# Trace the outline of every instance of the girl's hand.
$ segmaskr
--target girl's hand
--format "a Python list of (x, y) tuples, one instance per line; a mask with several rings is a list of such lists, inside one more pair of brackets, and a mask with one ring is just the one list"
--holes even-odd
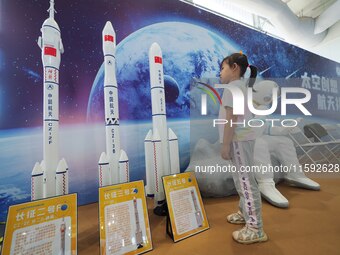
[(226, 160), (231, 160), (230, 151), (230, 144), (222, 144), (221, 149), (221, 157)]

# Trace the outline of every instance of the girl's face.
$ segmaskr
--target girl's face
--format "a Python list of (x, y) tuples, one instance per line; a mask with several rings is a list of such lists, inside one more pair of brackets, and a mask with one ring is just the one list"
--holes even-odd
[(234, 65), (230, 66), (229, 65), (225, 60), (222, 64), (220, 72), (220, 82), (223, 84), (227, 84), (232, 81), (235, 80), (240, 79), (239, 75), (237, 75), (237, 69), (239, 68), (237, 64), (232, 64)]

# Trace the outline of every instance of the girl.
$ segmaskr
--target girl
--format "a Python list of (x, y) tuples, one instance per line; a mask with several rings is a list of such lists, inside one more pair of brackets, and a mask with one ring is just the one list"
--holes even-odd
[[(234, 240), (240, 243), (250, 244), (251, 243), (267, 241), (267, 236), (263, 230), (261, 210), (261, 196), (255, 178), (255, 173), (243, 171), (242, 166), (248, 166), (253, 165), (253, 156), (256, 134), (247, 124), (248, 120), (253, 117), (246, 104), (247, 98), (247, 87), (252, 87), (255, 81), (257, 74), (257, 67), (249, 65), (247, 56), (241, 53), (235, 53), (222, 60), (220, 74), (220, 81), (227, 86), (233, 86), (239, 88), (243, 92), (245, 105), (244, 106), (244, 115), (233, 115), (233, 100), (237, 100), (237, 98), (233, 99), (231, 91), (225, 87), (222, 98), (222, 104), (219, 114), (219, 119), (226, 119), (228, 123), (220, 128), (221, 155), (224, 160), (232, 160), (238, 171), (232, 174), (235, 186), (240, 197), (239, 207), (239, 211), (228, 216), (227, 221), (233, 224), (245, 224), (245, 227), (237, 231), (232, 234)], [(249, 66), (251, 73), (248, 85), (241, 79)]]

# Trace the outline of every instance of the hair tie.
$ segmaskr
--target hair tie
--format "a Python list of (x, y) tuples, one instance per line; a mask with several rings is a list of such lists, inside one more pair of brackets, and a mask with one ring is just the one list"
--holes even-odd
[(249, 63), (247, 67), (250, 68), (250, 67)]

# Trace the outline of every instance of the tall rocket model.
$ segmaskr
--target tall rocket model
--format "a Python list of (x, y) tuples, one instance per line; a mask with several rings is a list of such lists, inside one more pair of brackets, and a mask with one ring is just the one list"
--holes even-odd
[(63, 217), (62, 222), (60, 226), (61, 244), (60, 249), (60, 255), (65, 255), (65, 239), (66, 229), (66, 225), (64, 219)]
[(102, 36), (104, 59), (105, 74), (104, 79), (104, 103), (105, 111), (106, 133), (106, 153), (102, 152), (98, 163), (99, 179), (99, 185), (100, 187), (129, 181), (129, 161), (126, 152), (120, 149), (119, 120), (118, 95), (118, 87), (116, 77), (116, 64), (115, 60), (116, 40), (116, 35), (111, 22), (107, 21), (105, 26), (102, 32)]
[(42, 58), (44, 74), (43, 107), (43, 160), (40, 164), (38, 161), (33, 168), (31, 182), (31, 199), (34, 200), (59, 195), (68, 194), (68, 168), (65, 159), (58, 160), (58, 147), (59, 107), (59, 68), (61, 59), (61, 55), (64, 51), (59, 27), (54, 18), (54, 0), (50, 0), (49, 18), (45, 20), (41, 28), (42, 36), (38, 38), (38, 44), (42, 51)]
[(143, 236), (142, 231), (139, 220), (139, 216), (137, 200), (138, 199), (134, 198), (133, 201), (135, 216), (136, 226), (136, 230), (135, 234), (136, 242), (137, 249), (139, 249), (143, 247)]
[(202, 227), (203, 225), (203, 221), (201, 212), (198, 205), (198, 200), (197, 202), (196, 196), (193, 190), (190, 191), (192, 198), (192, 200), (194, 205), (195, 211), (195, 215), (198, 227)]
[[(165, 175), (180, 173), (179, 160), (178, 140), (171, 128), (167, 129), (166, 109), (164, 85), (163, 64), (162, 52), (160, 47), (157, 43), (153, 43), (149, 50), (150, 81), (151, 89), (152, 113), (153, 130), (149, 130), (144, 142), (145, 150), (146, 174), (146, 182), (147, 180), (146, 192), (148, 196), (154, 195), (155, 201), (155, 209), (163, 205), (165, 198), (164, 191), (161, 177)], [(157, 215), (158, 213), (154, 210)]]

